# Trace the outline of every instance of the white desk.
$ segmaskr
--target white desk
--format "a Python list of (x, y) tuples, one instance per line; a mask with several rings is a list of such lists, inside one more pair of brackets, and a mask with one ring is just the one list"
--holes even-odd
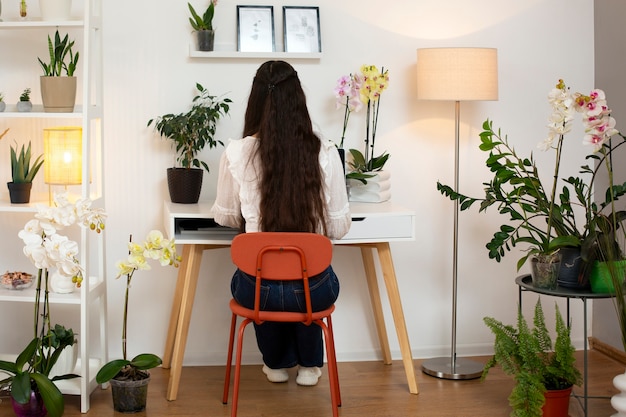
[[(385, 364), (391, 364), (392, 360), (384, 318), (374, 259), (373, 250), (377, 250), (398, 339), (410, 393), (417, 394), (418, 388), (411, 350), (403, 311), (389, 244), (391, 242), (415, 240), (415, 213), (386, 201), (385, 203), (351, 203), (352, 225), (348, 234), (333, 244), (360, 247), (377, 330)], [(163, 368), (171, 368), (166, 398), (170, 401), (176, 400), (181, 375), (183, 358), (186, 344), (202, 255), (204, 250), (228, 248), (236, 232), (232, 229), (217, 227), (202, 227), (204, 222), (210, 222), (213, 218), (210, 210), (212, 202), (193, 204), (180, 204), (165, 202), (164, 211), (164, 219), (166, 232), (169, 238), (175, 238), (177, 244), (183, 244), (182, 260), (178, 275), (163, 359)], [(192, 223), (202, 226), (196, 229)]]

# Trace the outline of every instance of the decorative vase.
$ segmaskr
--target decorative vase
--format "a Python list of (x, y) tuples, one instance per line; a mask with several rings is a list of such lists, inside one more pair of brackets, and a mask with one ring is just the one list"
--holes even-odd
[(17, 111), (20, 112), (30, 112), (32, 109), (32, 102), (28, 101), (18, 101), (16, 105)]
[(389, 171), (378, 171), (374, 172), (365, 172), (373, 177), (366, 179), (367, 183), (365, 184), (357, 180), (350, 179), (348, 182), (349, 190), (349, 200), (355, 202), (370, 202), (375, 203), (387, 201), (391, 198), (391, 192), (390, 175)]
[(30, 195), (32, 187), (32, 183), (20, 183), (8, 182), (7, 185), (9, 190), (10, 200), (11, 204), (20, 204), (29, 203), (30, 199)]
[(56, 293), (63, 294), (68, 294), (73, 292), (76, 287), (75, 283), (72, 281), (72, 277), (64, 276), (57, 271), (52, 274), (50, 281), (50, 286), (52, 291)]
[(39, 0), (41, 15), (43, 21), (65, 21), (70, 20), (70, 14), (71, 10), (72, 0)]
[[(593, 293), (606, 293), (611, 294), (615, 293), (615, 290), (611, 276), (609, 266), (607, 262), (603, 262), (595, 261), (592, 266), (589, 278), (591, 289)], [(615, 263), (615, 271), (620, 279), (620, 282), (623, 282), (626, 271), (626, 260), (613, 262)]]
[(560, 253), (555, 254), (535, 256), (531, 258), (531, 273), (533, 286), (537, 288), (546, 289), (555, 289), (556, 287), (558, 274), (560, 266)]
[(549, 390), (544, 393), (545, 402), (542, 408), (543, 417), (568, 417), (569, 403), (572, 390), (572, 387), (560, 390)]
[(43, 400), (39, 392), (31, 391), (30, 399), (28, 403), (24, 404), (19, 403), (11, 397), (12, 407), (14, 412), (17, 417), (43, 417), (47, 415), (47, 411), (44, 405)]
[(613, 384), (619, 393), (611, 397), (611, 405), (618, 413), (612, 415), (612, 417), (626, 417), (626, 373), (616, 375), (613, 380)]
[(565, 247), (560, 249), (561, 257), (561, 261), (557, 281), (558, 285), (566, 288), (577, 289), (588, 289), (589, 287), (588, 275), (589, 269), (583, 260), (581, 254), (581, 247)]
[(138, 380), (118, 380), (114, 378), (109, 381), (112, 388), (112, 394), (114, 409), (115, 411), (125, 413), (133, 413), (145, 410), (147, 401), (147, 395), (148, 385), (150, 381), (150, 374), (146, 371), (139, 371), (145, 374), (145, 378)]
[[(4, 112), (6, 108), (6, 103), (4, 101), (0, 101), (0, 112)], [(2, 21), (0, 18), (0, 22)]]
[(73, 373), (77, 363), (79, 347), (76, 343), (70, 346), (66, 346), (61, 352), (55, 364), (50, 371), (49, 376), (51, 378), (58, 376), (69, 374)]
[(196, 32), (197, 45), (198, 51), (214, 51), (214, 42), (215, 30), (200, 30)]
[(41, 93), (44, 111), (54, 113), (62, 113), (73, 112), (75, 104), (77, 83), (76, 77), (60, 76), (40, 76), (40, 81)]
[(194, 204), (198, 202), (201, 192), (203, 176), (203, 170), (200, 168), (167, 168), (167, 179), (170, 198), (173, 203)]

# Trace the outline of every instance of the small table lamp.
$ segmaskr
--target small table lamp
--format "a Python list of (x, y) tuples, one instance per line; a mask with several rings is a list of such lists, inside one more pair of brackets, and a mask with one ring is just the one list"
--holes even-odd
[[(459, 145), (460, 101), (498, 100), (497, 50), (492, 48), (427, 48), (417, 50), (417, 98), (421, 100), (446, 100), (455, 102), (455, 153), (454, 190), (459, 191)], [(429, 375), (446, 379), (473, 379), (481, 376), (483, 365), (469, 360), (457, 360), (456, 355), (457, 276), (458, 254), (458, 223), (459, 201), (455, 199), (454, 218), (452, 288), (452, 346), (450, 358), (434, 358), (423, 362), (422, 371)]]
[(49, 186), (54, 185), (62, 185), (66, 187), (69, 185), (78, 185), (82, 183), (82, 128), (74, 126), (62, 127), (44, 128), (44, 180)]

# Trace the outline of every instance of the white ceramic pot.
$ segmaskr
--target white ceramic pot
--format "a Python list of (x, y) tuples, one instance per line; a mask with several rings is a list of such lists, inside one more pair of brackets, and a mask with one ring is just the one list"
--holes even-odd
[(70, 20), (71, 14), (71, 8), (72, 0), (39, 0), (40, 9), (42, 18), (42, 20), (47, 21), (63, 21)]
[(50, 286), (53, 292), (58, 293), (65, 294), (72, 293), (76, 286), (72, 281), (72, 277), (68, 277), (61, 274), (58, 271), (53, 273), (50, 279)]
[(390, 175), (389, 171), (378, 171), (376, 172), (366, 173), (374, 176), (366, 179), (367, 183), (366, 185), (359, 181), (351, 179), (348, 181), (349, 193), (349, 200), (355, 202), (368, 202), (375, 203), (387, 201), (391, 198), (391, 190)]
[(78, 345), (75, 343), (74, 345), (65, 347), (61, 352), (60, 356), (55, 364), (52, 368), (49, 375), (51, 377), (63, 375), (73, 373), (76, 366), (78, 355)]
[(626, 373), (618, 375), (613, 379), (613, 383), (615, 387), (620, 393), (614, 395), (611, 399), (611, 405), (618, 413), (612, 415), (612, 417), (626, 417)]

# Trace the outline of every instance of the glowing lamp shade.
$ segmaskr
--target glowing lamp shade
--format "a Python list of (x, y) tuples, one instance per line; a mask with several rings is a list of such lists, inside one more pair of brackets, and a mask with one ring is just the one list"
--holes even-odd
[(431, 48), (417, 49), (417, 99), (424, 100), (474, 101), (483, 100), (498, 100), (497, 48), (481, 48), (461, 47), (459, 48)]
[(54, 128), (44, 128), (44, 175), (45, 183), (53, 185), (77, 185), (82, 183), (82, 127), (54, 127)]

